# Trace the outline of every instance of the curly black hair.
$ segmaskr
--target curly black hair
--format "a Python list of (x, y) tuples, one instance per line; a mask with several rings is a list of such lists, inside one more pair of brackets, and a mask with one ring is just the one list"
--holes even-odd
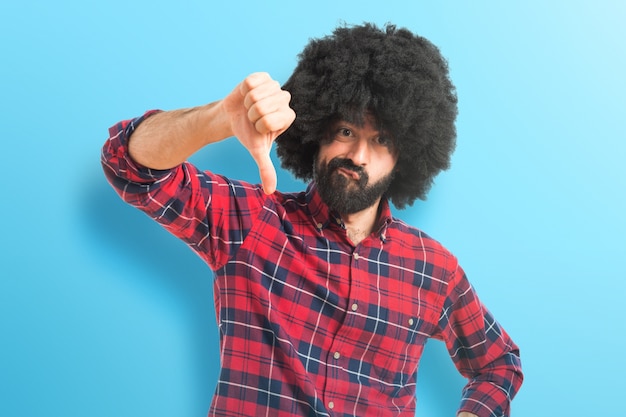
[(457, 97), (455, 88), (449, 78), (447, 62), (431, 42), (405, 29), (388, 23), (383, 30), (370, 22), (357, 26), (341, 26), (335, 29), (331, 36), (311, 40), (299, 56), (298, 64), (283, 88), (291, 93), (291, 106), (298, 115), (291, 127), (276, 139), (277, 153), (283, 166), (299, 178), (307, 181), (313, 178), (313, 165), (321, 143), (328, 135), (331, 124), (339, 119), (362, 124), (366, 114), (374, 115), (380, 130), (390, 134), (399, 155), (394, 179), (385, 195), (400, 209), (413, 204), (416, 198), (425, 200), (434, 178), (439, 172), (448, 168), (456, 140)]

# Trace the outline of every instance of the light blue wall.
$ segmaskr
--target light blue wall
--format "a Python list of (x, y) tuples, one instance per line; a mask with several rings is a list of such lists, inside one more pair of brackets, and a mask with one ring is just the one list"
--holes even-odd
[[(625, 332), (622, 309), (626, 292), (626, 198), (625, 94), (626, 90), (625, 6), (619, 0), (496, 2), (319, 0), (302, 5), (294, 1), (144, 1), (58, 2), (25, 0), (0, 4), (0, 118), (2, 179), (0, 293), (0, 416), (205, 416), (217, 376), (218, 354), (210, 272), (197, 257), (140, 213), (122, 203), (104, 181), (98, 155), (110, 125), (154, 107), (169, 109), (200, 104), (223, 97), (247, 73), (262, 70), (285, 82), (295, 64), (295, 56), (309, 38), (328, 34), (337, 23), (394, 22), (430, 38), (447, 56), (459, 96), (458, 145), (451, 170), (440, 176), (428, 200), (398, 214), (443, 242), (458, 256), (481, 297), (520, 346), (527, 380), (513, 406), (514, 417), (614, 415), (622, 410)], [(419, 416), (453, 416), (463, 383), (440, 343), (428, 345), (420, 371), (418, 411)], [(196, 164), (255, 182), (257, 169), (233, 140), (194, 157)], [(282, 172), (278, 185), (286, 191), (302, 187)]]

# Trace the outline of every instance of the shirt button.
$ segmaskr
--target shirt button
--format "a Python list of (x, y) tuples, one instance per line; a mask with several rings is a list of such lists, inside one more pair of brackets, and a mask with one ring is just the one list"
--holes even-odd
[(340, 359), (341, 356), (339, 352), (335, 352), (333, 356), (336, 360)]
[(320, 230), (323, 228), (323, 224), (321, 223), (317, 223), (316, 227)]
[(353, 256), (355, 260), (358, 260), (360, 257), (361, 256), (357, 253), (354, 253)]
[(411, 327), (414, 323), (414, 319), (412, 318), (410, 318), (408, 322)]
[(357, 311), (358, 307), (358, 304), (357, 303), (353, 303), (351, 307), (352, 311)]
[(328, 404), (328, 408), (330, 409), (334, 409), (334, 405), (335, 406), (333, 401), (330, 401)]

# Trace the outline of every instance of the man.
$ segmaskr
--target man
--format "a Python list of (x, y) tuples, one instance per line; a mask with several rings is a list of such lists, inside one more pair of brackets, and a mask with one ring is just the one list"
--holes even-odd
[[(266, 73), (251, 74), (223, 100), (195, 108), (153, 113), (114, 126), (103, 150), (103, 166), (108, 179), (124, 200), (146, 212), (200, 255), (214, 271), (215, 302), (220, 334), (221, 372), (209, 414), (217, 416), (414, 416), (417, 365), (427, 338), (443, 339), (458, 370), (469, 379), (459, 406), (459, 416), (507, 416), (522, 379), (518, 348), (478, 299), (455, 257), (431, 237), (391, 216), (388, 200), (401, 207), (425, 196), (436, 174), (447, 167), (455, 142), (456, 95), (444, 59), (430, 41), (390, 25), (383, 29), (368, 24), (337, 28), (331, 36), (311, 41), (301, 54), (298, 66), (283, 88)], [(234, 135), (253, 157), (259, 169), (262, 187), (200, 170), (185, 160), (200, 148)], [(312, 180), (306, 191), (295, 193), (276, 192), (276, 173), (269, 155), (274, 140), (283, 166), (302, 179)]]

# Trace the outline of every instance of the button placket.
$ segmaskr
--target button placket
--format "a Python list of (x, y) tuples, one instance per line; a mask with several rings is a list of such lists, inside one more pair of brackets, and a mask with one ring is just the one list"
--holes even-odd
[[(362, 313), (362, 303), (364, 300), (359, 299), (359, 294), (362, 290), (363, 285), (364, 273), (363, 268), (367, 267), (367, 260), (359, 253), (358, 248), (353, 248), (352, 253), (348, 253), (352, 258), (349, 264), (350, 290), (346, 306), (347, 310), (344, 320), (329, 349), (327, 354), (328, 368), (328, 372), (334, 372), (339, 373), (348, 372), (348, 364), (350, 360), (349, 356), (353, 348), (350, 339), (350, 334), (356, 330), (362, 328), (361, 321), (363, 320)], [(337, 390), (332, 384), (332, 378), (329, 378), (324, 395), (324, 401), (328, 411), (339, 412), (341, 408), (336, 401), (339, 397), (343, 398), (343, 389)], [(351, 346), (346, 346), (347, 342)], [(361, 247), (359, 247), (363, 250), (368, 251)]]

